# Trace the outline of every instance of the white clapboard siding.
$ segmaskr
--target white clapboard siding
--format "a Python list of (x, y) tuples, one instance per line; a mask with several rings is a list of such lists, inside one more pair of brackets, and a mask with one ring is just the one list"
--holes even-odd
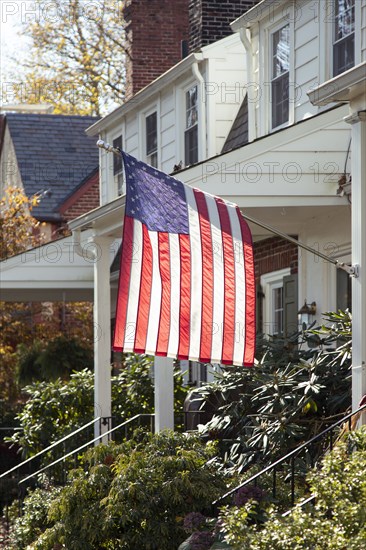
[(361, 9), (361, 61), (365, 61), (366, 59), (366, 3), (365, 0), (362, 4)]
[(159, 142), (160, 148), (160, 167), (163, 171), (168, 173), (172, 172), (175, 162), (175, 147), (176, 131), (175, 118), (176, 114), (175, 112), (174, 89), (175, 88), (171, 87), (161, 94), (160, 103), (160, 138)]
[(134, 156), (139, 156), (139, 135), (138, 120), (137, 113), (133, 113), (128, 115), (127, 115), (125, 123), (125, 132), (124, 147), (125, 151)]
[(295, 107), (294, 120), (297, 122), (312, 115), (317, 113), (317, 108), (311, 105), (306, 93), (315, 83), (319, 81), (319, 49), (318, 22), (314, 10), (314, 5), (310, 2), (300, 2), (297, 7), (299, 9), (294, 31), (294, 80), (296, 85), (295, 96)]
[(209, 124), (209, 131), (211, 135), (208, 146), (208, 156), (213, 156), (219, 154), (222, 149), (245, 95), (246, 73), (246, 56), (244, 47), (237, 33), (228, 39), (221, 40), (210, 47), (212, 49), (209, 54), (213, 57), (208, 65), (206, 78), (208, 94), (207, 101), (208, 114)]

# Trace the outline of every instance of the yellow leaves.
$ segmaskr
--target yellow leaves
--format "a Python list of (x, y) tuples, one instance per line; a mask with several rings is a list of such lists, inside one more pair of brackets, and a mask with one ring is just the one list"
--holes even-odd
[(316, 402), (311, 398), (310, 398), (302, 410), (304, 414), (311, 412), (317, 412), (318, 408)]
[(0, 198), (0, 225), (1, 229), (0, 238), (0, 259), (4, 259), (40, 244), (43, 240), (39, 232), (39, 223), (31, 214), (33, 208), (39, 204), (40, 198), (36, 196), (28, 198), (20, 188), (10, 186), (6, 188), (4, 197)]

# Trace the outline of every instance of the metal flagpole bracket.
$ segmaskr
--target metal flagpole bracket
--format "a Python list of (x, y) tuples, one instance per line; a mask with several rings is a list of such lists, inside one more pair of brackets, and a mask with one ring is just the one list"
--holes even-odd
[(100, 139), (100, 140), (97, 141), (96, 145), (100, 148), (105, 150), (108, 152), (112, 152), (115, 154), (119, 155), (123, 152), (118, 148), (113, 147), (111, 144), (110, 144)]
[(359, 276), (359, 267), (361, 267), (357, 264), (350, 266), (344, 263), (337, 260), (337, 265), (336, 263), (337, 268), (342, 269), (348, 273), (349, 275), (355, 277), (353, 278), (358, 278)]

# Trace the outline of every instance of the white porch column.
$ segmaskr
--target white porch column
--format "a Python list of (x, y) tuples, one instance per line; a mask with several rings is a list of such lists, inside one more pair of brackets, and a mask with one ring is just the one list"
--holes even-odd
[(352, 277), (352, 410), (357, 409), (361, 399), (366, 393), (366, 111), (360, 111), (349, 116), (345, 120), (352, 125), (352, 212), (352, 265), (359, 265), (359, 277)]
[(155, 394), (154, 398), (155, 402), (155, 432), (157, 433), (164, 429), (174, 429), (174, 374), (173, 359), (165, 357), (156, 356), (154, 359), (154, 378)]
[[(94, 369), (95, 375), (94, 398), (94, 413), (95, 417), (111, 417), (111, 366), (110, 362), (111, 352), (111, 330), (110, 325), (111, 321), (110, 276), (110, 246), (112, 241), (110, 238), (94, 236), (92, 241), (95, 245), (96, 257), (94, 264)], [(95, 438), (108, 430), (109, 425), (97, 422), (94, 428)]]

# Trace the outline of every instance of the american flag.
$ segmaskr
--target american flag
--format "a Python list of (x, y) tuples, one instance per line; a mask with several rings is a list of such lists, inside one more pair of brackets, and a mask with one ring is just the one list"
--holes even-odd
[(254, 360), (255, 340), (255, 281), (251, 233), (237, 206), (187, 185), (123, 153), (126, 187), (126, 201), (113, 349), (117, 351), (143, 353), (209, 363), (252, 366)]

